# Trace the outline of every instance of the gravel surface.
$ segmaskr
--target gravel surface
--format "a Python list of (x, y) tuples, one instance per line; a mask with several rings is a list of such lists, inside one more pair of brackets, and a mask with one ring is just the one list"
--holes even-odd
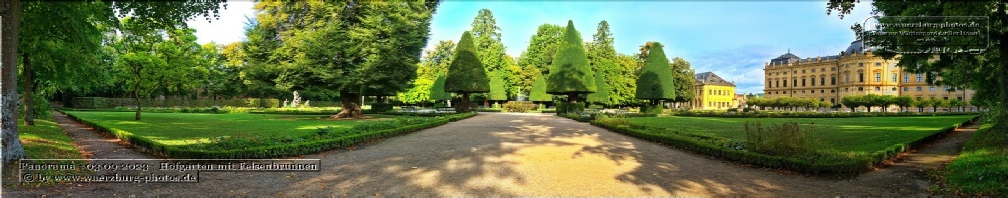
[[(863, 174), (855, 178), (824, 178), (798, 175), (722, 161), (684, 152), (612, 132), (584, 123), (544, 114), (481, 113), (475, 117), (357, 147), (298, 157), (308, 159), (322, 159), (322, 172), (201, 172), (199, 184), (68, 184), (37, 188), (4, 189), (4, 196), (79, 196), (90, 197), (103, 195), (126, 196), (305, 196), (309, 197), (330, 196), (429, 196), (490, 195), (547, 196), (556, 195), (579, 196), (667, 196), (672, 195), (735, 196), (739, 195), (823, 197), (846, 196), (893, 196), (926, 195), (927, 181), (922, 170), (931, 169), (947, 162), (970, 135), (971, 131), (957, 132), (887, 168)], [(75, 124), (61, 125), (70, 133), (83, 151), (93, 153), (92, 158), (151, 158), (108, 141), (93, 141), (102, 136), (86, 135), (87, 129)], [(61, 114), (55, 113), (60, 124), (69, 120), (60, 120)], [(88, 141), (102, 146), (87, 146)]]

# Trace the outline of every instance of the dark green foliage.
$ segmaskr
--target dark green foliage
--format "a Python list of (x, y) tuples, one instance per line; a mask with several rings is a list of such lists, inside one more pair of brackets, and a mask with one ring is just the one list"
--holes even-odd
[(444, 87), (446, 78), (444, 74), (439, 74), (438, 73), (437, 78), (431, 88), (430, 93), (430, 99), (439, 101), (442, 100), (449, 100), (452, 98), (451, 97), (450, 93), (446, 92)]
[(547, 102), (552, 101), (552, 96), (546, 93), (546, 82), (544, 78), (540, 75), (536, 73), (535, 79), (532, 85), (531, 91), (529, 96), (529, 100), (535, 102)]
[[(540, 71), (544, 74), (549, 74), (549, 70), (562, 39), (561, 39), (564, 31), (564, 27), (551, 24), (543, 24), (538, 27), (536, 34), (531, 37), (528, 48), (519, 56), (518, 63), (525, 71), (533, 70), (529, 68), (535, 68), (535, 70)], [(529, 79), (533, 76), (529, 75), (525, 77)], [(530, 84), (526, 84), (526, 86), (530, 86)]]
[[(573, 96), (577, 94), (594, 93), (596, 90), (594, 79), (580, 35), (573, 25), (573, 21), (569, 21), (565, 31), (563, 35), (563, 39), (553, 60), (547, 80), (547, 86), (546, 93), (557, 95), (564, 95)], [(576, 97), (569, 97), (568, 101), (572, 102), (576, 101)]]
[(593, 93), (588, 94), (586, 101), (593, 103), (600, 103), (604, 104), (609, 103), (609, 87), (606, 78), (605, 74), (601, 72), (596, 72), (593, 80), (596, 85), (597, 91)]
[(692, 101), (695, 95), (695, 91), (694, 87), (695, 81), (695, 71), (691, 67), (691, 63), (680, 57), (675, 57), (672, 61), (671, 66), (672, 72), (675, 80), (674, 84), (676, 88), (674, 102), (687, 102)]
[(984, 124), (980, 128), (966, 144), (963, 148), (961, 154), (948, 164), (946, 169), (948, 173), (944, 179), (953, 190), (967, 195), (988, 196), (994, 197), (1008, 195), (1008, 182), (1005, 182), (1004, 178), (1008, 178), (1008, 145), (1004, 144), (1008, 139), (1004, 136), (991, 131), (993, 124)]
[(489, 80), (482, 63), (475, 53), (471, 35), (467, 30), (462, 36), (454, 54), (455, 57), (449, 66), (444, 88), (446, 92), (461, 93), (484, 93), (489, 92)]
[[(223, 107), (227, 106), (236, 107), (267, 108), (275, 108), (279, 107), (281, 102), (277, 99), (264, 99), (250, 98), (248, 99), (209, 100), (170, 99), (161, 100), (159, 99), (141, 99), (140, 104), (145, 107), (207, 107), (218, 106)], [(74, 107), (82, 109), (100, 109), (131, 106), (135, 106), (135, 99), (131, 98), (115, 98), (93, 97), (78, 97), (74, 99)], [(316, 104), (320, 102), (311, 101), (312, 104)], [(319, 106), (321, 105), (312, 105)]]
[(371, 103), (371, 108), (373, 111), (374, 112), (385, 112), (389, 111), (393, 109), (395, 105), (394, 104), (382, 103), (373, 103), (372, 105)]
[(663, 46), (657, 42), (653, 42), (650, 48), (648, 55), (636, 84), (637, 85), (636, 98), (640, 99), (656, 101), (657, 100), (674, 100), (676, 96), (675, 92), (676, 88), (674, 84), (675, 80), (669, 67), (670, 64), (663, 51)]
[(558, 114), (570, 113), (574, 113), (583, 112), (585, 109), (585, 103), (578, 103), (558, 102), (557, 105), (556, 110)]

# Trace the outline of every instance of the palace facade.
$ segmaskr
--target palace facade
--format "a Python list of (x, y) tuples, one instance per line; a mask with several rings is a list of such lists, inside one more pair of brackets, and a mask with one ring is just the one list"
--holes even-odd
[(968, 100), (973, 96), (974, 91), (943, 86), (928, 85), (926, 81), (927, 75), (905, 72), (900, 68), (895, 66), (897, 60), (887, 60), (873, 55), (870, 49), (864, 49), (862, 42), (858, 40), (851, 43), (849, 47), (837, 55), (802, 59), (789, 52), (765, 63), (765, 87), (764, 92), (766, 98), (790, 97), (799, 98), (814, 98), (836, 104), (845, 96), (874, 94), (879, 95), (910, 96), (916, 99), (929, 98)]

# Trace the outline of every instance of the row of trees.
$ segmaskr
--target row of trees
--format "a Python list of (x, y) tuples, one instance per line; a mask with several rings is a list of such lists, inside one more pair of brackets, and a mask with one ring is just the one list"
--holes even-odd
[[(637, 94), (638, 86), (637, 82), (641, 76), (649, 52), (655, 43), (650, 41), (641, 47), (641, 54), (633, 55), (618, 54), (613, 47), (613, 38), (607, 21), (600, 22), (591, 42), (582, 42), (578, 33), (572, 26), (566, 27), (550, 24), (544, 24), (538, 27), (536, 34), (531, 37), (527, 49), (517, 58), (511, 57), (503, 53), (505, 47), (499, 42), (500, 28), (496, 25), (491, 11), (484, 9), (479, 11), (472, 24), (471, 34), (476, 58), (480, 60), (488, 80), (487, 92), (470, 92), (471, 100), (488, 102), (495, 101), (515, 100), (522, 96), (527, 96), (528, 100), (538, 102), (565, 101), (582, 101), (609, 106), (636, 105), (644, 104), (644, 100), (638, 99)], [(412, 88), (397, 94), (399, 100), (404, 103), (413, 104), (428, 104), (435, 101), (448, 99), (448, 97), (431, 97), (442, 91), (434, 82), (442, 74), (451, 76), (448, 67), (459, 55), (462, 44), (449, 41), (439, 41), (433, 49), (426, 52), (416, 70), (417, 78)], [(694, 72), (686, 60), (676, 57), (670, 64), (668, 60), (656, 60), (656, 64), (664, 63), (664, 67), (659, 66), (657, 71), (671, 71), (671, 76), (662, 79), (675, 79), (669, 86), (675, 87), (675, 96), (666, 101), (679, 102), (687, 102), (693, 98), (693, 78)], [(557, 65), (572, 69), (570, 73), (555, 76), (557, 82), (550, 83), (551, 74), (567, 72), (553, 68)], [(644, 80), (648, 82), (661, 82), (652, 80)], [(549, 89), (550, 84), (557, 86)], [(666, 58), (662, 55), (654, 58)]]
[[(880, 108), (884, 112), (888, 110), (888, 107), (895, 106), (899, 107), (901, 111), (909, 111), (908, 107), (917, 107), (919, 112), (923, 112), (925, 107), (931, 107), (933, 112), (939, 108), (943, 108), (947, 111), (951, 108), (957, 108), (958, 111), (966, 111), (966, 107), (970, 107), (970, 103), (960, 100), (953, 100), (934, 98), (925, 98), (915, 99), (909, 96), (902, 96), (882, 95), (869, 94), (858, 96), (846, 96), (841, 99), (840, 103), (845, 107), (850, 108), (852, 112), (858, 108), (865, 107), (869, 113), (876, 107)], [(762, 110), (768, 108), (797, 110), (800, 108), (807, 110), (813, 110), (823, 108), (839, 108), (841, 106), (817, 99), (813, 98), (803, 98), (779, 97), (777, 98), (750, 98), (745, 103), (750, 107), (760, 107)]]
[(830, 102), (822, 101), (812, 98), (803, 98), (781, 97), (776, 98), (751, 98), (746, 101), (746, 105), (750, 107), (760, 107), (761, 109), (765, 109), (769, 107), (776, 109), (790, 109), (795, 110), (799, 108), (804, 108), (807, 110), (811, 110), (821, 108), (826, 108), (834, 106)]
[(857, 96), (845, 96), (840, 103), (854, 111), (855, 108), (862, 107), (867, 107), (867, 111), (871, 112), (873, 107), (878, 107), (887, 112), (889, 106), (896, 106), (901, 109), (898, 111), (905, 111), (909, 107), (917, 107), (919, 112), (923, 112), (925, 107), (932, 107), (932, 112), (937, 111), (938, 108), (943, 108), (947, 111), (951, 108), (956, 108), (960, 111), (965, 111), (970, 104), (964, 101), (955, 99), (923, 98), (915, 99), (909, 96), (901, 96), (883, 95), (867, 94), (869, 95)]

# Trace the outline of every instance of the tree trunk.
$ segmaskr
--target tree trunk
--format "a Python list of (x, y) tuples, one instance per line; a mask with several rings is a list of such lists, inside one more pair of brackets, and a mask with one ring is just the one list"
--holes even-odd
[[(134, 95), (135, 101), (137, 106), (135, 114), (135, 120), (141, 120), (141, 110), (142, 106), (138, 92), (138, 88), (135, 88), (133, 92), (133, 97)], [(138, 84), (137, 86), (139, 86)]]
[(2, 136), (0, 136), (2, 143), (2, 148), (3, 164), (9, 163), (24, 157), (24, 150), (18, 136), (17, 115), (17, 67), (19, 26), (22, 8), (20, 0), (5, 0), (0, 9), (0, 36), (0, 95), (2, 95), (2, 99), (0, 99), (0, 125), (2, 125)]
[(469, 111), (470, 101), (469, 103), (470, 98), (470, 94), (468, 93), (462, 93), (462, 97), (461, 101), (457, 104), (455, 105), (455, 109), (457, 113), (467, 112)]
[(359, 102), (360, 95), (358, 93), (354, 93), (347, 91), (340, 91), (341, 107), (341, 112), (330, 117), (335, 118), (355, 118), (362, 117), (363, 115)]
[(33, 70), (31, 62), (30, 54), (26, 54), (22, 57), (22, 61), (23, 69), (22, 76), (24, 79), (24, 109), (25, 117), (24, 115), (25, 126), (35, 126), (34, 120), (35, 116), (33, 98)]

